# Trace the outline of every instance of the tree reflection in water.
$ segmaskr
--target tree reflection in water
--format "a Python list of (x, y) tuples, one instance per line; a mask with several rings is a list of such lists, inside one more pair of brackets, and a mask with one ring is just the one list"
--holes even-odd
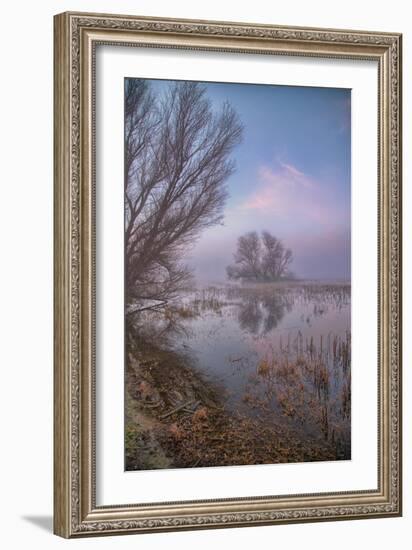
[(255, 335), (265, 335), (272, 331), (284, 317), (285, 313), (291, 311), (292, 307), (292, 302), (278, 295), (267, 296), (252, 295), (242, 300), (239, 304), (238, 322), (242, 330), (246, 330)]
[[(151, 398), (150, 404), (138, 402), (144, 413), (157, 414), (159, 418), (177, 406), (192, 399), (200, 402), (210, 416), (203, 419), (202, 441), (195, 442), (188, 427), (189, 412), (183, 410), (173, 418), (178, 437), (186, 433), (185, 446), (179, 438), (173, 451), (184, 466), (195, 464), (201, 454), (204, 465), (259, 463), (278, 461), (302, 461), (348, 459), (351, 455), (351, 397), (350, 284), (303, 284), (293, 283), (286, 285), (273, 284), (216, 286), (186, 290), (178, 299), (156, 303), (138, 303), (131, 314), (126, 316), (126, 337), (129, 368), (129, 408), (133, 412), (135, 404), (133, 397), (143, 381), (149, 385), (158, 399)], [(272, 443), (264, 452), (256, 455), (256, 446), (267, 435)], [(246, 448), (254, 448), (254, 455), (241, 456), (242, 445), (235, 443), (240, 433)], [(283, 450), (276, 459), (271, 455), (273, 444), (279, 444)], [(206, 460), (204, 453), (205, 446), (216, 454)], [(212, 399), (203, 397), (210, 394), (212, 386), (219, 389)], [(179, 449), (184, 447), (189, 456), (182, 460)], [(163, 429), (168, 422), (162, 420)]]

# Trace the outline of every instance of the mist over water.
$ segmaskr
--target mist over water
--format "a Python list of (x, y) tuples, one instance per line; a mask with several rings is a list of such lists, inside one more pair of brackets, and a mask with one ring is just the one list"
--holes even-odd
[(221, 381), (228, 391), (228, 402), (233, 406), (239, 406), (250, 375), (256, 373), (256, 366), (269, 354), (283, 350), (293, 351), (300, 337), (305, 344), (312, 339), (318, 345), (323, 338), (325, 347), (333, 335), (344, 339), (350, 330), (350, 286), (343, 286), (344, 290), (334, 297), (323, 294), (319, 296), (305, 297), (299, 288), (294, 287), (293, 292), (272, 293), (264, 287), (247, 288), (213, 287), (187, 294), (181, 301), (189, 307), (202, 299), (202, 316), (183, 321), (187, 332), (173, 340), (176, 349), (182, 348), (186, 350), (190, 348), (198, 368)]
[(305, 437), (338, 441), (340, 458), (350, 458), (350, 389), (351, 288), (349, 283), (296, 281), (291, 283), (209, 286), (188, 291), (174, 305), (181, 318), (170, 335), (169, 347), (189, 360), (193, 367), (213, 383), (219, 385), (224, 393), (224, 407), (229, 412), (284, 425)]

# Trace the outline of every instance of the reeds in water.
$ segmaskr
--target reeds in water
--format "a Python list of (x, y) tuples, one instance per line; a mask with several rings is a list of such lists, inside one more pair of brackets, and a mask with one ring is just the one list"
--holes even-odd
[[(289, 334), (286, 344), (280, 337), (278, 350), (272, 348), (257, 364), (256, 375), (260, 382), (257, 392), (266, 396), (266, 402), (273, 414), (280, 414), (300, 426), (304, 426), (308, 433), (316, 433), (341, 449), (350, 444), (351, 381), (350, 372), (350, 334), (348, 331), (344, 337), (333, 335), (320, 336), (316, 343), (314, 337), (304, 340), (300, 332), (292, 339)], [(254, 402), (248, 393), (248, 403)]]

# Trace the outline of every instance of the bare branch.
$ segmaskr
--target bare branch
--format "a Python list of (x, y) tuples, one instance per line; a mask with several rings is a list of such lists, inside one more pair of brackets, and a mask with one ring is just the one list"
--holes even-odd
[(256, 232), (250, 232), (238, 238), (237, 250), (234, 255), (235, 264), (227, 267), (227, 274), (229, 279), (236, 280), (275, 281), (289, 276), (288, 268), (293, 259), (291, 250), (285, 248), (282, 242), (267, 231), (263, 231), (260, 239)]
[(172, 84), (162, 96), (152, 94), (147, 81), (135, 79), (127, 79), (125, 93), (125, 220), (126, 278), (128, 300), (138, 299), (144, 293), (157, 298), (165, 296), (190, 283), (190, 273), (181, 263), (182, 255), (205, 228), (222, 221), (226, 193), (225, 183), (235, 169), (229, 155), (241, 138), (242, 126), (235, 111), (228, 103), (224, 104), (220, 112), (215, 112), (210, 101), (206, 96), (206, 87), (196, 82), (177, 82)]

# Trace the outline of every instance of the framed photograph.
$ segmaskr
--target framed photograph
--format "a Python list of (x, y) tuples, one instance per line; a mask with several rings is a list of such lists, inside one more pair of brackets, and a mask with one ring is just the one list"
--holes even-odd
[(65, 12), (55, 17), (55, 479), (54, 531), (64, 537), (396, 516), (401, 514), (401, 40), (400, 34)]

